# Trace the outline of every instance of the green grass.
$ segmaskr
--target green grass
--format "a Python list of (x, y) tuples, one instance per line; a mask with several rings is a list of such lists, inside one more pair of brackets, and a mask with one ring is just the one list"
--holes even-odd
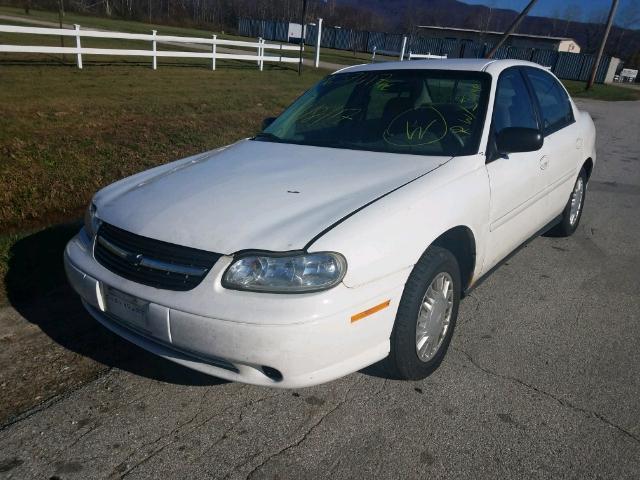
[(295, 70), (271, 66), (260, 72), (252, 65), (238, 63), (212, 72), (208, 68), (167, 66), (154, 71), (145, 67), (121, 65), (88, 67), (81, 71), (71, 66), (45, 66), (3, 65), (0, 77), (0, 209), (0, 303), (5, 295), (2, 280), (8, 273), (9, 252), (18, 240), (51, 225), (77, 219), (94, 192), (118, 179), (153, 166), (228, 144), (258, 131), (263, 118), (275, 115), (322, 76), (323, 71), (308, 70), (300, 79)]
[[(91, 27), (110, 30), (133, 33), (150, 33), (154, 29), (158, 30), (158, 33), (170, 35), (199, 36), (209, 36), (213, 33), (221, 34), (221, 32), (213, 32), (202, 29), (183, 27), (175, 27), (151, 23), (140, 22), (123, 20), (79, 14), (71, 12), (67, 12), (63, 18), (63, 24), (79, 24), (83, 27)], [(7, 15), (18, 16), (27, 19), (41, 20), (45, 21), (58, 22), (58, 16), (57, 12), (36, 10), (32, 9), (29, 16), (25, 14), (23, 9), (8, 7), (0, 7), (0, 15)]]
[(211, 71), (204, 67), (163, 67), (155, 71), (148, 68), (127, 66), (89, 67), (81, 71), (69, 66), (4, 66), (0, 82), (0, 103), (4, 106), (0, 121), (0, 232), (27, 224), (41, 225), (41, 219), (72, 212), (86, 202), (90, 193), (113, 180), (154, 165), (232, 142), (257, 130), (263, 117), (276, 114), (320, 77), (318, 72), (310, 70), (301, 79), (294, 70), (268, 67), (261, 73), (253, 65), (241, 64)]
[(597, 100), (612, 101), (640, 100), (640, 90), (613, 85), (605, 84), (595, 84), (591, 89), (586, 90), (586, 83), (577, 81), (563, 80), (563, 83), (571, 95), (578, 98), (588, 98)]

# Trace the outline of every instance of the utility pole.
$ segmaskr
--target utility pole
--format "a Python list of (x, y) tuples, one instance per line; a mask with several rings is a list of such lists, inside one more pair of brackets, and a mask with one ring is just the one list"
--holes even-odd
[(593, 86), (597, 72), (598, 67), (602, 57), (604, 50), (610, 31), (615, 14), (618, 4), (618, 0), (612, 0), (612, 4), (609, 13), (605, 30), (597, 53), (596, 58), (591, 71), (590, 77), (587, 83), (586, 88), (588, 90)]
[(516, 18), (510, 26), (497, 43), (486, 56), (486, 58), (492, 58), (500, 47), (502, 46), (507, 39), (515, 30), (518, 26), (522, 20), (528, 13), (537, 1), (538, 0), (531, 0), (527, 6), (524, 9)]
[(303, 62), (304, 37), (305, 30), (304, 25), (305, 27), (305, 21), (307, 5), (307, 0), (303, 0), (301, 23), (300, 51), (299, 56), (299, 65), (298, 72), (300, 76), (302, 74)]

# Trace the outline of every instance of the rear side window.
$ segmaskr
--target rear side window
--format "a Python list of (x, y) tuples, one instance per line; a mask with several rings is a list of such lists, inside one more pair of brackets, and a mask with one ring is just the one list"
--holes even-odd
[(565, 91), (560, 85), (556, 79), (544, 71), (534, 68), (527, 68), (526, 73), (532, 85), (540, 106), (543, 125), (543, 131), (546, 136), (574, 122), (574, 118), (573, 113), (569, 99)]
[(498, 133), (505, 128), (510, 127), (520, 127), (537, 129), (538, 127), (536, 116), (531, 98), (524, 79), (519, 71), (515, 67), (504, 71), (500, 76), (496, 89), (495, 102), (492, 121), (493, 131)]

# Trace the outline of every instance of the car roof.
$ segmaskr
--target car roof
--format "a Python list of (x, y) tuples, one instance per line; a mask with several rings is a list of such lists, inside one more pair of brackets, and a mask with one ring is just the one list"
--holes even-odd
[(385, 62), (358, 65), (347, 67), (337, 71), (336, 73), (367, 71), (392, 70), (413, 69), (431, 69), (444, 70), (467, 71), (487, 71), (490, 73), (498, 73), (506, 68), (519, 65), (524, 66), (530, 66), (538, 68), (543, 68), (538, 64), (526, 61), (507, 59), (503, 60), (487, 59), (429, 59), (427, 60), (416, 60)]

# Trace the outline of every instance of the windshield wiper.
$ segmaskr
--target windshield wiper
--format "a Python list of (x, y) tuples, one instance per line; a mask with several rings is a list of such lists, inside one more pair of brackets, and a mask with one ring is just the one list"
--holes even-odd
[(283, 142), (283, 139), (279, 137), (278, 136), (268, 132), (260, 132), (254, 136), (253, 139), (259, 139), (268, 141), (279, 142)]

